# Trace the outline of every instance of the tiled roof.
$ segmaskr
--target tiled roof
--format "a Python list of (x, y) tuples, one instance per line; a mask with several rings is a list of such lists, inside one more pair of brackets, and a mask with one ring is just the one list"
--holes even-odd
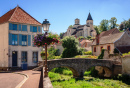
[(79, 43), (82, 45), (86, 42), (88, 43), (88, 42), (92, 43), (91, 42), (90, 40), (85, 40), (87, 39), (83, 40)]
[(121, 53), (128, 53), (130, 50), (130, 46), (120, 46), (116, 47)]
[[(99, 44), (104, 44), (113, 43), (121, 37), (124, 33), (125, 32), (119, 32), (121, 33), (110, 34), (107, 36), (103, 36), (99, 38)], [(94, 40), (94, 43), (93, 41), (92, 45), (96, 45), (96, 40)]]
[(110, 34), (120, 33), (120, 31), (116, 28), (106, 31), (105, 31), (100, 34), (100, 38), (102, 36), (108, 36)]
[(21, 8), (18, 6), (17, 7), (9, 11), (1, 17), (0, 18), (0, 24), (6, 22), (14, 22), (23, 23), (32, 24), (41, 25), (41, 23), (39, 22), (26, 12)]

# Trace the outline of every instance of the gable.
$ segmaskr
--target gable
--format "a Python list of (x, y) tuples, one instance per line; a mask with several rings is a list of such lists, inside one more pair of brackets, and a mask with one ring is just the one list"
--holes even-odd
[(32, 24), (41, 25), (41, 23), (39, 22), (26, 12), (21, 8), (17, 6), (17, 7), (12, 10), (11, 10), (4, 15), (0, 18), (0, 23), (6, 22), (10, 21), (8, 22), (16, 22), (21, 23)]
[(120, 46), (130, 46), (130, 36), (127, 32), (127, 30), (118, 40), (114, 42), (115, 47)]

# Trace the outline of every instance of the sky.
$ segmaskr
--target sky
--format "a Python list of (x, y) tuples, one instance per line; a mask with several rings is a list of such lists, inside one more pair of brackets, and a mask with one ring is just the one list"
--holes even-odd
[(88, 16), (89, 12), (90, 12), (93, 19), (94, 25), (99, 25), (101, 21), (101, 20), (105, 19), (110, 20), (112, 16), (117, 18), (117, 24), (120, 24), (122, 21), (127, 20), (130, 18), (130, 8), (129, 3), (130, 5), (130, 0), (0, 0), (0, 17), (10, 10), (11, 9), (15, 8), (18, 5), (33, 17), (41, 23), (45, 20), (43, 19), (48, 19), (51, 25), (50, 26), (49, 31), (59, 34), (63, 32), (66, 32), (68, 27), (71, 25), (74, 25), (74, 20), (77, 18), (81, 19), (80, 20), (80, 24), (82, 25), (86, 24), (86, 20)]

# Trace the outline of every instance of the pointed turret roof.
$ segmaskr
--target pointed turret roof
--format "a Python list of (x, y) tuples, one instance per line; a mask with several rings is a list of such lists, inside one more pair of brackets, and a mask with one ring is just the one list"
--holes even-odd
[(0, 24), (6, 22), (16, 22), (21, 23), (32, 24), (41, 25), (41, 23), (39, 22), (26, 12), (21, 8), (18, 6), (13, 9), (7, 12), (7, 13), (0, 17)]
[(90, 11), (87, 19), (88, 20), (93, 20), (91, 16)]

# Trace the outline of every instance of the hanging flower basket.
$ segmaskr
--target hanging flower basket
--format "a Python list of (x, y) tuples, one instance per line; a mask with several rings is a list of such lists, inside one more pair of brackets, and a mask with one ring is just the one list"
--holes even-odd
[(40, 47), (42, 47), (47, 44), (48, 45), (56, 43), (59, 43), (59, 40), (57, 39), (59, 39), (57, 35), (55, 34), (47, 33), (49, 34), (45, 36), (44, 34), (36, 34), (38, 35), (34, 36), (33, 41), (35, 46)]

